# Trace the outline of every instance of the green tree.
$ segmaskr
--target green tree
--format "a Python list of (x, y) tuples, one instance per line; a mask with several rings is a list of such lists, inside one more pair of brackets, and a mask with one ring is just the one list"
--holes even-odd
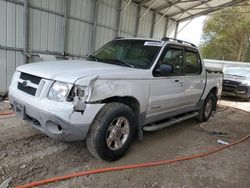
[(235, 7), (227, 8), (216, 13), (209, 17), (205, 22), (203, 29), (203, 34), (201, 47), (201, 51), (204, 58), (213, 59), (225, 60), (238, 61), (250, 61), (250, 6), (241, 6), (239, 7)]

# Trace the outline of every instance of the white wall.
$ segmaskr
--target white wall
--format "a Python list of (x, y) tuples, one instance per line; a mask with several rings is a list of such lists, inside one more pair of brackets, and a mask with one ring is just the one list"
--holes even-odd
[[(24, 6), (4, 1), (0, 1), (0, 47), (2, 46), (14, 48), (22, 48), (23, 46), (23, 7)], [(22, 51), (15, 51), (0, 49), (0, 92), (2, 91), (6, 91), (11, 80), (14, 71), (17, 65), (18, 66), (24, 64), (24, 58), (21, 52)]]

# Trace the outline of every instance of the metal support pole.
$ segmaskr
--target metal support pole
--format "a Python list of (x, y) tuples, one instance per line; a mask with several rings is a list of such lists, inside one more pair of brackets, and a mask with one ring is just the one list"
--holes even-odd
[(68, 34), (69, 30), (68, 15), (68, 13), (69, 15), (68, 10), (70, 10), (70, 1), (68, 0), (64, 0), (64, 15), (63, 30), (62, 48), (62, 55), (66, 55), (66, 52), (68, 44)]
[(92, 54), (95, 50), (96, 36), (97, 31), (96, 33), (97, 27), (97, 21), (98, 5), (98, 0), (92, 0), (94, 1), (93, 12), (92, 18), (93, 20), (92, 36), (91, 41), (91, 52)]
[(142, 5), (139, 5), (137, 8), (137, 15), (136, 20), (135, 33), (135, 37), (137, 37), (139, 32), (140, 17), (141, 13)]
[(179, 33), (184, 29), (191, 23), (193, 19), (190, 19), (179, 31), (178, 29), (177, 35)]
[(122, 10), (123, 13), (131, 3), (132, 1), (133, 0), (129, 0), (129, 1)]
[(153, 13), (153, 18), (151, 28), (150, 38), (153, 38), (155, 27), (156, 16), (156, 12)]
[(119, 0), (118, 5), (118, 10), (117, 8), (118, 12), (117, 22), (116, 25), (117, 23), (117, 28), (116, 37), (119, 37), (120, 36), (121, 28), (121, 22), (122, 8), (122, 0)]
[(174, 35), (174, 39), (176, 39), (178, 34), (179, 22), (177, 20), (176, 25)]
[(157, 1), (158, 0), (156, 0), (149, 6), (151, 7), (147, 7), (149, 8), (144, 12), (142, 16), (140, 16), (140, 20), (143, 18), (154, 5)]
[(24, 14), (23, 12), (24, 18), (24, 33), (23, 40), (24, 44), (23, 53), (25, 57), (25, 58), (24, 62), (27, 63), (28, 61), (28, 53), (29, 37), (29, 0), (24, 0)]
[(155, 23), (156, 26), (164, 17), (165, 17), (172, 6), (172, 4), (164, 13)]
[(169, 16), (165, 22), (165, 25), (163, 37), (166, 37), (168, 34), (168, 30), (169, 20)]

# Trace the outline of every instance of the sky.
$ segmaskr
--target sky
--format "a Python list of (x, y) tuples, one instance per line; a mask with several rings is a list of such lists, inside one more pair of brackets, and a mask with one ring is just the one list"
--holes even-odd
[(203, 23), (206, 17), (205, 16), (201, 16), (194, 19), (183, 29), (182, 29), (189, 21), (184, 22), (179, 24), (179, 32), (177, 36), (178, 39), (183, 40), (194, 43), (194, 44), (198, 46), (200, 44), (202, 33)]

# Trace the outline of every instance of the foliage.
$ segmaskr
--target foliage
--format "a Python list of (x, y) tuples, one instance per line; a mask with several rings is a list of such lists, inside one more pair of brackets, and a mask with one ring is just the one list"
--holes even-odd
[(214, 14), (206, 20), (203, 29), (203, 38), (202, 36), (203, 41), (201, 45), (201, 51), (204, 58), (213, 59), (227, 60), (236, 61), (250, 61), (250, 6), (239, 6), (235, 7), (227, 8), (218, 12)]

